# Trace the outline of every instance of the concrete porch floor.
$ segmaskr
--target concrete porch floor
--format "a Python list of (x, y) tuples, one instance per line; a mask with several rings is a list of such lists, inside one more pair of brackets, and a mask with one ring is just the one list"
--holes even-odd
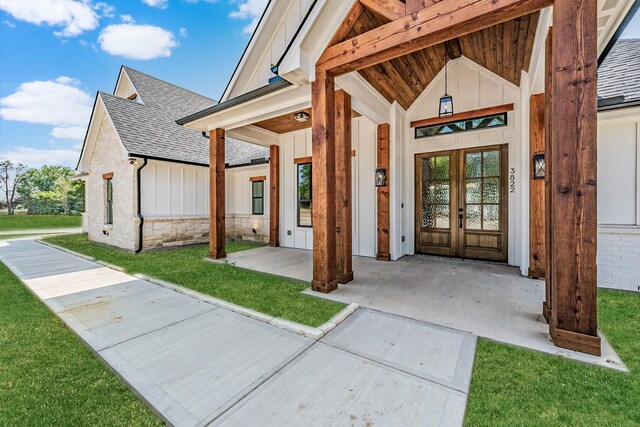
[[(552, 342), (541, 311), (544, 298), (544, 282), (522, 277), (517, 268), (490, 263), (423, 256), (406, 256), (395, 262), (381, 262), (371, 258), (353, 257), (354, 281), (346, 285), (340, 285), (338, 290), (326, 295), (307, 290), (309, 294), (347, 303), (355, 302), (362, 306), (472, 333), (481, 337), (614, 369), (626, 371), (626, 366), (602, 334), (602, 357), (597, 357), (556, 347)], [(312, 278), (312, 251), (297, 249), (264, 247), (230, 254), (225, 261), (239, 267), (310, 282)]]

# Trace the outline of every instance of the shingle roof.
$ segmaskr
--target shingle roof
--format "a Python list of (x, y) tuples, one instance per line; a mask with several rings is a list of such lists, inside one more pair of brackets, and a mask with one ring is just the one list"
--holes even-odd
[(620, 96), (625, 96), (624, 102), (627, 102), (640, 100), (640, 39), (620, 39), (615, 44), (598, 70), (598, 96), (602, 98), (608, 98)]
[[(209, 142), (201, 133), (176, 124), (177, 119), (197, 109), (203, 109), (216, 103), (210, 99), (127, 67), (123, 67), (135, 87), (137, 92), (143, 103), (134, 102), (102, 92), (100, 95), (127, 151), (132, 155), (153, 157), (154, 158), (206, 165), (209, 165)], [(252, 160), (268, 158), (270, 151), (266, 148), (229, 138), (226, 138), (226, 163), (230, 165), (249, 164)]]

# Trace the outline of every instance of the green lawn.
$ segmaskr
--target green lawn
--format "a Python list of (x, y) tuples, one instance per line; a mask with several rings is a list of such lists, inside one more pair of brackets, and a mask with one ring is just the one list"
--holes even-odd
[(42, 304), (36, 299), (4, 265), (0, 262), (0, 426), (92, 426), (96, 425), (113, 426), (143, 426), (162, 425), (158, 419)]
[[(187, 247), (155, 252), (136, 254), (94, 243), (88, 241), (86, 234), (77, 234), (45, 238), (46, 241), (125, 268), (128, 273), (141, 273), (171, 282), (251, 309), (311, 326), (319, 326), (341, 310), (346, 305), (299, 293), (310, 286), (304, 282), (269, 275), (238, 268), (228, 264), (211, 263), (202, 259), (208, 255), (208, 246)], [(225, 249), (229, 253), (254, 248), (260, 245), (246, 242), (228, 242)]]
[(601, 290), (599, 294), (599, 312), (600, 328), (632, 372), (628, 375), (605, 369), (509, 346), (481, 339), (478, 344), (465, 425), (472, 426), (623, 426), (640, 426), (640, 294)]
[(80, 227), (82, 223), (82, 217), (78, 215), (0, 215), (0, 232), (5, 231), (39, 229), (62, 228)]

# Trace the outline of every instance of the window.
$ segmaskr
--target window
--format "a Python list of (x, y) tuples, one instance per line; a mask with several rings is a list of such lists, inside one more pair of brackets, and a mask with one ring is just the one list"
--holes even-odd
[(113, 188), (112, 177), (108, 177), (110, 178), (106, 178), (106, 224), (113, 224)]
[(503, 113), (459, 121), (455, 121), (434, 125), (419, 127), (415, 128), (415, 137), (416, 139), (434, 136), (482, 129), (487, 128), (498, 127), (507, 125), (507, 112)]
[(258, 181), (252, 181), (252, 215), (264, 215), (264, 183), (263, 179)]
[(311, 170), (312, 166), (311, 163), (302, 163), (297, 165), (297, 219), (299, 227), (312, 227), (312, 181)]

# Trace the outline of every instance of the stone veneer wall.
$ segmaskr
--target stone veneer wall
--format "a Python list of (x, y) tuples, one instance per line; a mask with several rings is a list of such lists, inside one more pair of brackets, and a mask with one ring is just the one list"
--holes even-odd
[(640, 226), (599, 226), (598, 235), (598, 286), (602, 287), (634, 291), (640, 291)]
[[(269, 243), (269, 232), (270, 228), (269, 215), (230, 214), (226, 214), (226, 233), (227, 239), (255, 241), (265, 243)], [(252, 233), (254, 228), (256, 229), (256, 233)]]
[[(115, 129), (106, 114), (100, 125), (96, 143), (92, 152), (89, 168), (89, 174), (86, 179), (86, 204), (83, 228), (86, 228), (90, 240), (130, 250), (135, 250), (137, 239), (137, 227), (135, 182), (136, 166), (130, 164)], [(114, 173), (112, 181), (114, 195), (113, 216), (113, 225), (106, 225), (106, 183), (102, 175), (107, 173)]]
[(143, 250), (171, 247), (185, 245), (207, 243), (209, 242), (209, 217), (157, 217), (155, 218), (145, 218), (143, 228)]

